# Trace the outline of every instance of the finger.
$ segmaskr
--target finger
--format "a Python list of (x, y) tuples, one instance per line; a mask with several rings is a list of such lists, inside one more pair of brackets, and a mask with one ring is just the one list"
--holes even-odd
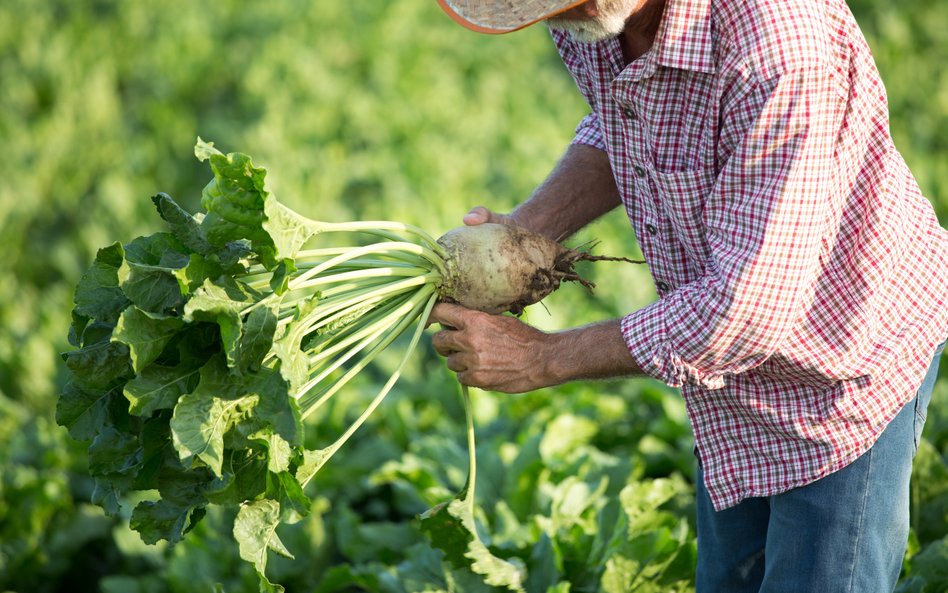
[(462, 353), (454, 353), (446, 357), (446, 364), (448, 369), (457, 373), (463, 373), (468, 371), (468, 367), (461, 354)]
[(490, 222), (492, 221), (493, 215), (491, 211), (485, 207), (481, 206), (477, 206), (470, 210), (463, 218), (463, 223), (468, 226), (474, 226)]
[(450, 303), (437, 303), (431, 312), (430, 319), (440, 324), (445, 327), (449, 327), (453, 329), (461, 330), (465, 328), (470, 315), (476, 312), (456, 304)]
[(456, 339), (456, 332), (452, 331), (439, 331), (432, 338), (432, 344), (438, 354), (442, 356), (447, 356), (461, 350)]
[(480, 388), (484, 388), (484, 386), (478, 383), (474, 375), (473, 371), (465, 370), (456, 373), (456, 377), (459, 383), (466, 386), (471, 387)]
[(425, 322), (425, 329), (428, 329), (431, 325), (435, 324), (439, 324), (445, 329), (457, 329), (445, 323), (444, 323), (435, 318), (434, 313), (434, 309), (429, 314), (429, 315)]

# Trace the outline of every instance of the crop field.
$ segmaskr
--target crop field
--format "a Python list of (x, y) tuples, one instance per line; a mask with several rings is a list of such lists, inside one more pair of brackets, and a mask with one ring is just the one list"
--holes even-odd
[[(469, 208), (480, 203), (503, 213), (530, 195), (564, 150), (586, 109), (543, 26), (500, 37), (472, 34), (447, 19), (433, 0), (241, 2), (237, 1), (4, 0), (0, 5), (0, 245), (13, 274), (0, 284), (0, 590), (21, 593), (245, 593), (258, 592), (475, 593), (504, 590), (481, 563), (448, 562), (468, 543), (427, 535), (418, 516), (462, 491), (469, 468), (464, 410), (455, 379), (424, 336), (386, 400), (306, 487), (306, 509), (276, 532), (293, 560), (262, 549), (268, 581), (263, 582), (232, 534), (237, 508), (209, 505), (205, 516), (176, 543), (148, 544), (128, 525), (145, 492), (113, 499), (114, 517), (101, 510), (102, 491), (89, 470), (116, 461), (89, 457), (90, 443), (75, 440), (56, 421), (56, 403), (69, 378), (61, 353), (67, 351), (75, 287), (101, 247), (158, 231), (153, 196), (163, 191), (188, 211), (198, 211), (210, 169), (193, 155), (198, 136), (224, 151), (251, 153), (282, 204), (319, 221), (391, 220), (416, 225), (436, 237), (458, 225)], [(473, 521), (490, 557), (519, 572), (527, 593), (694, 591), (695, 538), (692, 436), (678, 391), (648, 379), (577, 383), (515, 396), (472, 390), (478, 475)], [(948, 7), (934, 0), (850, 0), (886, 82), (894, 138), (944, 225), (948, 225)], [(898, 593), (948, 593), (948, 361), (944, 361), (915, 463), (912, 530)], [(619, 316), (656, 299), (646, 269), (617, 262), (580, 263), (581, 272), (597, 285), (594, 294), (569, 284), (523, 314), (528, 323), (551, 330)], [(325, 447), (346, 430), (398, 366), (409, 336), (404, 336), (305, 421), (305, 444), (311, 448)], [(570, 240), (571, 245), (597, 241), (596, 253), (636, 258), (640, 253), (623, 212), (613, 212)]]

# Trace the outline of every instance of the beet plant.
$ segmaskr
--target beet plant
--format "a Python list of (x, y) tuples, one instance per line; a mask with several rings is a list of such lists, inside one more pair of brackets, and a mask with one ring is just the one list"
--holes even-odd
[[(190, 214), (163, 192), (151, 198), (168, 230), (102, 248), (76, 287), (69, 339), (75, 349), (62, 355), (71, 376), (57, 404), (57, 419), (76, 439), (89, 441), (89, 470), (95, 481), (93, 501), (115, 515), (125, 495), (135, 490), (147, 493), (131, 512), (131, 525), (147, 543), (180, 541), (212, 504), (239, 507), (233, 530), (242, 558), (255, 564), (263, 591), (282, 591), (264, 575), (269, 551), (291, 557), (275, 531), (281, 523), (294, 523), (309, 513), (311, 502), (303, 489), (388, 395), (421, 337), (432, 307), (440, 298), (493, 313), (519, 310), (545, 297), (564, 280), (580, 280), (572, 266), (579, 259), (598, 259), (519, 229), (496, 225), (454, 230), (437, 241), (416, 226), (384, 221), (330, 223), (311, 220), (280, 204), (267, 188), (266, 173), (242, 153), (224, 154), (198, 138), (195, 155), (209, 164), (214, 177), (202, 190), (203, 213)], [(423, 515), (423, 527), (452, 563), (480, 572), (488, 583), (520, 590), (523, 569), (493, 555), (477, 536), (473, 517), (475, 466), (470, 402), (466, 388), (463, 392), (471, 457), (468, 483), (458, 498)], [(398, 366), (347, 430), (318, 450), (304, 447), (304, 419), (316, 412), (401, 335), (411, 334)], [(331, 247), (309, 246), (317, 235), (330, 237)]]

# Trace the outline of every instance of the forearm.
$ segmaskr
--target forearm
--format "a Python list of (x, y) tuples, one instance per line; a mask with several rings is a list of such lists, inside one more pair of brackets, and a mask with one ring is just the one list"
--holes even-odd
[(642, 371), (630, 353), (621, 331), (619, 319), (615, 319), (549, 334), (546, 343), (546, 372), (549, 377), (549, 384), (554, 385), (576, 380), (601, 379), (626, 376), (641, 375)]
[(599, 149), (579, 143), (570, 146), (549, 176), (535, 191), (529, 199), (514, 210), (510, 215), (515, 223), (558, 241), (562, 241), (587, 224), (619, 205), (621, 202), (607, 154)]

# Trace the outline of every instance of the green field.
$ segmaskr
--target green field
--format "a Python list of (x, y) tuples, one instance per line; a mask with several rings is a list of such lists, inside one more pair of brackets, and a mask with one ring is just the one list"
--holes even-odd
[[(13, 278), (0, 284), (0, 591), (136, 593), (257, 592), (254, 567), (241, 560), (231, 532), (235, 510), (215, 508), (176, 546), (148, 546), (127, 526), (133, 499), (113, 518), (96, 506), (86, 466), (88, 443), (75, 442), (54, 422), (56, 399), (67, 377), (60, 353), (66, 350), (74, 286), (101, 246), (157, 231), (151, 196), (161, 190), (195, 211), (210, 173), (192, 154), (197, 135), (225, 150), (247, 152), (266, 168), (279, 200), (310, 217), (328, 221), (386, 219), (419, 225), (435, 236), (457, 225), (469, 207), (483, 203), (503, 212), (528, 196), (565, 148), (585, 107), (542, 26), (499, 38), (472, 34), (452, 23), (431, 0), (375, 2), (191, 2), (137, 3), (112, 0), (5, 0), (0, 6), (0, 244)], [(692, 591), (695, 555), (691, 439), (683, 404), (675, 391), (651, 380), (582, 383), (512, 397), (476, 391), (479, 524), (492, 552), (524, 567), (528, 592)], [(443, 563), (443, 553), (419, 529), (416, 515), (450, 498), (463, 486), (467, 470), (463, 413), (454, 380), (425, 340), (397, 387), (377, 412), (306, 489), (314, 503), (308, 518), (279, 532), (295, 561), (271, 555), (267, 574), (290, 592), (490, 592), (478, 574)], [(894, 138), (944, 224), (948, 222), (948, 6), (931, 0), (851, 0), (887, 84)], [(943, 365), (916, 465), (912, 534), (899, 592), (948, 592), (948, 363)], [(569, 285), (526, 312), (527, 321), (547, 330), (619, 316), (656, 298), (646, 271), (604, 262), (582, 270), (598, 285), (594, 295)], [(324, 446), (344, 430), (399, 359), (398, 344), (307, 425), (308, 445)], [(581, 233), (574, 242), (599, 240), (598, 252), (635, 257), (637, 249), (623, 213), (615, 212)]]

